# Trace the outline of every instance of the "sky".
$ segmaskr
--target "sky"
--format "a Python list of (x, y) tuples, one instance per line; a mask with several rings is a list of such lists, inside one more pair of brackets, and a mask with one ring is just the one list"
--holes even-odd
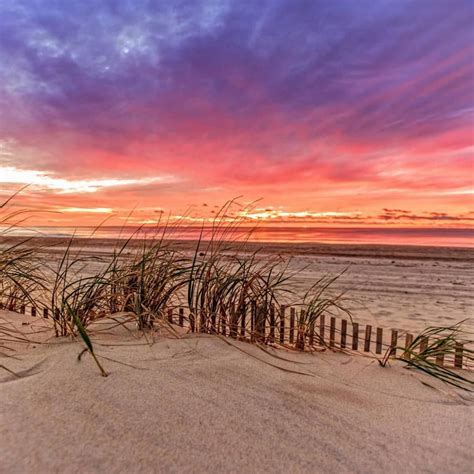
[(468, 227), (474, 225), (473, 187), (474, 123), (474, 2), (470, 0), (316, 0), (164, 1), (142, 0), (0, 0), (0, 199), (29, 184), (10, 205), (41, 211), (32, 218), (39, 225), (88, 225), (109, 219), (108, 223), (154, 223), (162, 215), (183, 216), (191, 222), (212, 218), (225, 201), (238, 196), (242, 205), (257, 201), (240, 214), (244, 220), (286, 225)]

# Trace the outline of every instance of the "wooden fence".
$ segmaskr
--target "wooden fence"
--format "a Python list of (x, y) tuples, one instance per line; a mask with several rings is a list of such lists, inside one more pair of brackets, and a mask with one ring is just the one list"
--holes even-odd
[[(408, 332), (376, 327), (369, 324), (360, 324), (349, 319), (344, 319), (322, 315), (312, 324), (308, 326), (300, 323), (305, 320), (305, 310), (286, 306), (276, 307), (272, 305), (264, 315), (259, 314), (260, 308), (253, 308), (248, 312), (240, 313), (236, 319), (231, 310), (230, 314), (213, 315), (209, 318), (200, 317), (196, 318), (186, 307), (179, 306), (168, 309), (166, 313), (167, 322), (185, 328), (192, 332), (215, 333), (241, 340), (290, 347), (301, 350), (316, 350), (321, 348), (370, 354), (382, 357), (388, 355), (392, 357), (398, 356), (408, 360), (415, 354), (424, 352), (430, 343), (429, 337), (421, 338), (413, 348), (414, 335)], [(470, 369), (474, 368), (463, 355), (464, 347), (462, 343), (457, 343), (452, 357), (437, 356), (434, 361), (439, 366)], [(10, 307), (5, 309), (34, 317), (51, 318), (50, 310), (45, 307), (40, 308), (22, 305), (18, 308)]]

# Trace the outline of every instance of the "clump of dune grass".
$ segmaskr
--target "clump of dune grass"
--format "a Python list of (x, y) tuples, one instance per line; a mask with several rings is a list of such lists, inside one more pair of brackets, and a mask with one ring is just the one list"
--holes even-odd
[(125, 261), (114, 268), (114, 275), (112, 280), (114, 300), (114, 306), (121, 311), (130, 312), (136, 315), (139, 329), (151, 329), (156, 319), (164, 319), (167, 310), (177, 298), (179, 290), (186, 285), (189, 264), (180, 253), (172, 249), (165, 239), (166, 227), (160, 238), (152, 241), (144, 241), (140, 249), (131, 260)]
[[(344, 274), (346, 270), (334, 275), (326, 275), (319, 279), (306, 293), (303, 299), (302, 309), (298, 317), (297, 328), (296, 349), (300, 350), (304, 350), (309, 340), (314, 339), (316, 322), (323, 316), (336, 316), (342, 314), (352, 319), (351, 313), (345, 303), (345, 292), (335, 292), (331, 290), (335, 282)], [(318, 343), (324, 344), (324, 341), (318, 339)]]
[(445, 366), (442, 362), (447, 359), (454, 362), (461, 346), (462, 348), (463, 365), (470, 366), (474, 361), (474, 352), (471, 348), (474, 343), (469, 333), (464, 330), (462, 321), (452, 326), (434, 327), (429, 327), (418, 334), (407, 347), (389, 347), (383, 358), (379, 363), (385, 367), (394, 349), (398, 349), (402, 353), (395, 358), (406, 364), (408, 369), (418, 370), (447, 384), (469, 391), (474, 391), (474, 380), (466, 377), (459, 371)]
[[(287, 267), (280, 258), (260, 258), (259, 252), (246, 253), (246, 243), (251, 234), (251, 230), (243, 240), (239, 234), (240, 217), (227, 220), (224, 217), (230, 214), (235, 201), (230, 201), (223, 206), (214, 219), (209, 235), (204, 235), (204, 227), (197, 243), (187, 282), (187, 299), (191, 317), (191, 326), (199, 332), (218, 333), (235, 337), (249, 325), (252, 339), (263, 341), (266, 326), (268, 322), (268, 315), (272, 306), (278, 304), (280, 296), (287, 291), (284, 285), (288, 278)], [(237, 215), (245, 215), (242, 209)]]
[(6, 211), (7, 206), (18, 193), (16, 193), (0, 205), (0, 306), (13, 311), (28, 303), (33, 305), (35, 297), (45, 284), (37, 254), (36, 249), (28, 247), (29, 238), (11, 244), (8, 238), (10, 231), (19, 227), (30, 216), (27, 210)]
[(49, 311), (53, 320), (56, 336), (74, 335), (75, 331), (74, 319), (79, 320), (84, 328), (100, 314), (104, 312), (107, 307), (106, 290), (110, 283), (108, 276), (107, 267), (91, 272), (88, 267), (95, 263), (100, 264), (101, 260), (92, 256), (83, 255), (80, 250), (73, 250), (74, 237), (71, 237), (64, 252), (58, 262), (44, 264), (52, 277), (51, 285), (46, 294), (47, 301), (43, 304)]

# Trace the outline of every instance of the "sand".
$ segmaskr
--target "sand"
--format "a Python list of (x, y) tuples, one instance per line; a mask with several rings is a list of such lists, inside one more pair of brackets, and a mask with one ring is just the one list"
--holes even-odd
[[(345, 274), (334, 285), (335, 292), (347, 292), (347, 305), (352, 311), (354, 321), (379, 327), (417, 333), (431, 325), (446, 326), (465, 320), (466, 329), (474, 331), (474, 249), (461, 248), (381, 245), (302, 244), (255, 244), (248, 244), (248, 252), (261, 249), (262, 258), (280, 255), (287, 259), (291, 258), (289, 269), (296, 274), (287, 284), (295, 293), (295, 299), (300, 302), (306, 290), (323, 275), (329, 273), (334, 274), (346, 270)], [(115, 241), (108, 239), (78, 239), (75, 245), (86, 253), (107, 257), (113, 247)], [(57, 258), (65, 248), (66, 240), (58, 238), (37, 238), (29, 241), (29, 245), (37, 245), (42, 247), (47, 258)], [(190, 254), (195, 243), (188, 241), (173, 242), (173, 246)]]
[[(473, 455), (474, 399), (450, 389), (423, 375), (405, 369), (397, 364), (384, 369), (371, 359), (327, 352), (315, 354), (276, 353), (296, 362), (292, 363), (273, 358), (250, 344), (234, 342), (235, 348), (214, 336), (186, 336), (177, 340), (156, 333), (152, 344), (120, 327), (105, 333), (96, 324), (92, 336), (98, 354), (128, 365), (101, 359), (110, 376), (102, 378), (88, 353), (80, 363), (77, 358), (82, 343), (50, 340), (51, 344), (13, 345), (15, 357), (1, 357), (0, 363), (22, 376), (18, 378), (0, 368), (0, 471), (6, 473), (41, 473), (256, 472), (409, 472), (438, 472), (453, 473), (472, 472)], [(27, 317), (2, 312), (2, 319), (27, 332), (33, 327), (20, 325), (32, 319)], [(302, 371), (311, 375), (297, 375), (272, 367), (258, 358), (288, 369)], [(39, 337), (44, 343), (50, 337), (44, 331)], [(46, 322), (37, 319), (35, 330)]]

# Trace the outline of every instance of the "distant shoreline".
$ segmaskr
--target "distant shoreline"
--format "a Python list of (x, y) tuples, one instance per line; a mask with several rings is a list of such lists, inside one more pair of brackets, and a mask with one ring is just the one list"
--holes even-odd
[[(232, 226), (224, 226), (227, 238), (233, 241), (243, 241), (248, 239), (252, 242), (267, 246), (277, 244), (294, 244), (314, 246), (325, 245), (362, 246), (367, 245), (405, 247), (474, 248), (474, 228), (418, 228), (396, 227), (329, 227), (261, 226)], [(195, 241), (199, 239), (202, 227), (182, 224), (166, 226), (130, 226), (120, 227), (116, 226), (86, 227), (25, 227), (10, 229), (9, 233), (16, 236), (54, 238), (69, 238), (74, 235), (78, 238), (89, 238), (92, 234), (95, 239), (104, 239), (115, 240), (119, 238), (127, 238), (132, 235), (136, 238), (149, 238), (160, 235), (164, 231), (167, 238), (176, 241)], [(204, 240), (215, 231), (217, 236), (223, 229), (213, 231), (211, 226), (206, 226), (202, 229)]]
[[(230, 250), (244, 247), (245, 252), (252, 252), (259, 251), (263, 254), (269, 254), (291, 256), (295, 255), (373, 258), (393, 258), (407, 260), (434, 260), (474, 262), (474, 248), (468, 247), (459, 247), (424, 245), (404, 244), (348, 243), (265, 242), (251, 241), (245, 243), (229, 241), (226, 247)], [(118, 243), (125, 242), (126, 238), (97, 237), (75, 237), (73, 247), (101, 254), (109, 254)], [(62, 237), (40, 236), (33, 237), (9, 236), (4, 239), (10, 243), (18, 243), (27, 240), (28, 246), (39, 247), (44, 247), (47, 253), (59, 253), (69, 241), (71, 237)], [(185, 239), (165, 239), (166, 243), (181, 251), (190, 252), (196, 248), (197, 240)], [(129, 249), (137, 248), (141, 246), (146, 239), (140, 238), (134, 238), (128, 245)], [(200, 244), (204, 247), (208, 242), (203, 240)]]

